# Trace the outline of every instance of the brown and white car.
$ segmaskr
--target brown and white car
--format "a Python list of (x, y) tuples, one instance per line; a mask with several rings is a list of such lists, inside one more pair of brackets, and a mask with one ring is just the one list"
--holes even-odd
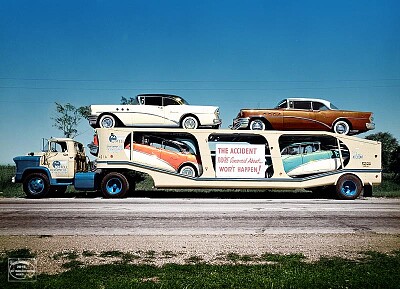
[(373, 116), (373, 112), (363, 112), (344, 110), (340, 110), (330, 102), (322, 99), (300, 98), (290, 98), (282, 100), (274, 109), (241, 109), (238, 115), (233, 121), (232, 129), (269, 130), (301, 130), (310, 131), (314, 130), (321, 131), (331, 131), (340, 134), (350, 135), (364, 132), (374, 129)]

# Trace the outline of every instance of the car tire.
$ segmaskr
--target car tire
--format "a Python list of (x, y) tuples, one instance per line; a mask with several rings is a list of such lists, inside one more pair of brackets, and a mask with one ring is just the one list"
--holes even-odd
[(183, 165), (179, 170), (179, 174), (181, 174), (190, 177), (197, 177), (197, 171), (193, 166), (189, 165)]
[(345, 174), (340, 177), (336, 185), (336, 194), (339, 199), (348, 200), (353, 200), (359, 197), (363, 189), (362, 184), (358, 177), (354, 175), (350, 174)]
[(336, 122), (335, 123), (333, 127), (333, 131), (338, 134), (341, 134), (348, 135), (350, 131), (350, 126), (348, 122), (344, 120), (340, 120)]
[(102, 128), (114, 128), (116, 125), (116, 119), (111, 115), (106, 114), (106, 115), (101, 116), (100, 120), (99, 121), (99, 127)]
[(184, 117), (181, 123), (181, 127), (185, 129), (197, 129), (199, 126), (199, 122), (196, 117), (192, 116), (188, 116)]
[(123, 174), (115, 172), (111, 172), (106, 175), (103, 179), (101, 183), (101, 190), (105, 198), (123, 198), (129, 190), (129, 183), (127, 179)]
[(46, 174), (40, 173), (31, 173), (24, 179), (23, 184), (23, 189), (26, 194), (28, 198), (32, 198), (37, 199), (45, 197), (49, 192), (50, 188), (50, 183), (48, 178)]
[(264, 121), (260, 119), (255, 119), (251, 121), (249, 125), (250, 130), (264, 130), (266, 129), (266, 125)]

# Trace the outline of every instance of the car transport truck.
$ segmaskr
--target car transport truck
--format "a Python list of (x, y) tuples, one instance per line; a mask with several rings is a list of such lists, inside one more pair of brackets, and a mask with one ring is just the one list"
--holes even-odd
[(47, 141), (42, 152), (14, 158), (16, 169), (15, 182), (22, 183), (27, 197), (38, 198), (49, 196), (54, 192), (62, 192), (71, 184), (78, 190), (101, 191), (105, 198), (122, 198), (135, 188), (135, 171), (147, 174), (153, 179), (155, 188), (214, 189), (287, 189), (333, 190), (339, 199), (355, 199), (361, 195), (372, 196), (372, 186), (381, 183), (381, 146), (379, 142), (327, 132), (297, 131), (237, 131), (221, 129), (186, 130), (178, 128), (124, 128), (97, 128), (91, 153), (96, 156), (96, 166), (92, 167), (83, 149), (83, 145), (71, 139), (63, 139), (53, 138)]

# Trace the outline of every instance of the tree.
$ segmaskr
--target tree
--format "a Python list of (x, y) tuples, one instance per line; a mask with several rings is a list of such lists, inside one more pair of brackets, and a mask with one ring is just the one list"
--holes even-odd
[(390, 169), (390, 171), (395, 173), (395, 177), (399, 177), (400, 175), (400, 146), (398, 146), (393, 152), (391, 157), (391, 161), (389, 169)]
[[(391, 133), (387, 132), (379, 132), (377, 133), (366, 136), (366, 139), (371, 140), (378, 141), (382, 143), (382, 165), (383, 171), (388, 172), (393, 172), (393, 164), (392, 164), (394, 160), (393, 157), (396, 150), (398, 150), (399, 145), (397, 140), (396, 139)], [(398, 155), (397, 158), (398, 160)]]
[(136, 99), (135, 97), (131, 97), (127, 99), (128, 98), (122, 97), (121, 98), (120, 103), (121, 105), (125, 105), (136, 104)]
[(77, 136), (78, 132), (77, 128), (82, 119), (88, 119), (90, 112), (90, 106), (84, 106), (76, 108), (76, 107), (69, 103), (64, 105), (56, 102), (56, 116), (51, 118), (55, 122), (52, 126), (63, 132), (64, 137), (73, 138)]

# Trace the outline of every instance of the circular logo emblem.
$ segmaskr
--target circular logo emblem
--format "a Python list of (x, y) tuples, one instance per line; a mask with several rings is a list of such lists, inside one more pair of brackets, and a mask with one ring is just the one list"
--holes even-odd
[(52, 165), (53, 165), (53, 168), (57, 168), (56, 169), (61, 167), (61, 165), (60, 161), (54, 161)]
[(118, 140), (117, 136), (112, 133), (111, 134), (109, 138), (109, 141), (113, 143), (117, 141)]

